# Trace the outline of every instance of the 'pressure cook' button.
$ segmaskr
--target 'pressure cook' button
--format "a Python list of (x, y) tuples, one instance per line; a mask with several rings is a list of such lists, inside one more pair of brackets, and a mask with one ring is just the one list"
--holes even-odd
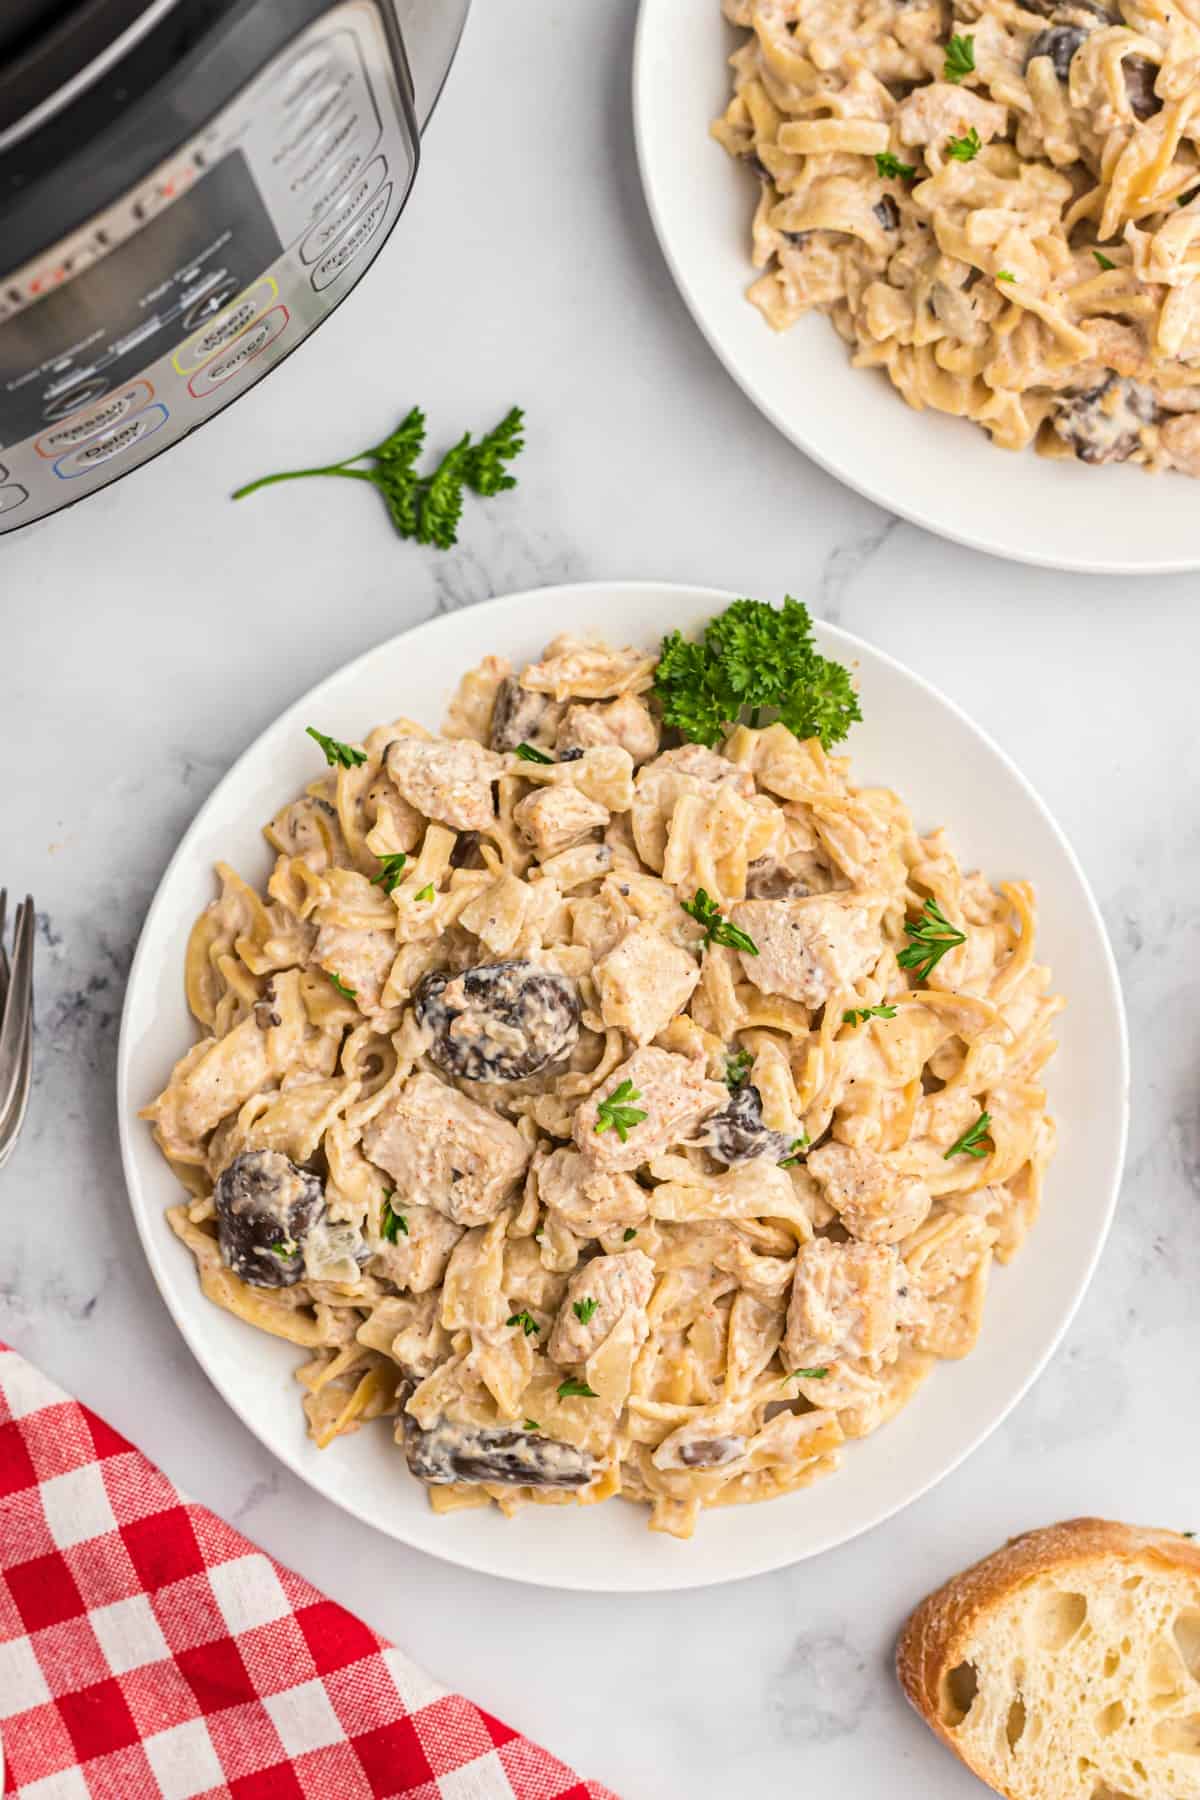
[(36, 452), (44, 458), (53, 459), (79, 444), (107, 430), (138, 411), (153, 399), (153, 388), (147, 380), (139, 379), (103, 401), (73, 414), (38, 439), (35, 445)]
[[(13, 511), (27, 501), (29, 497), (27, 490), (18, 484), (0, 486), (0, 515), (6, 514)], [(8, 472), (0, 468), (0, 478)]]
[(349, 227), (342, 238), (314, 268), (311, 279), (314, 290), (321, 291), (337, 279), (343, 272), (367, 247), (379, 230), (388, 212), (392, 193), (392, 184), (388, 182), (376, 197)]
[(278, 286), (269, 275), (254, 283), (228, 308), (182, 346), (173, 356), (173, 365), (178, 373), (186, 376), (230, 343), (271, 305), (278, 296)]
[(387, 172), (386, 160), (381, 156), (374, 159), (358, 178), (321, 215), (301, 244), (300, 255), (305, 264), (316, 262), (329, 250), (361, 208), (371, 200), (377, 192)]
[(274, 308), (246, 330), (233, 344), (213, 358), (190, 379), (188, 386), (192, 397), (198, 400), (206, 398), (209, 394), (239, 373), (244, 366), (258, 356), (279, 338), (287, 324), (290, 316), (286, 307), (281, 305)]
[(94, 468), (128, 451), (161, 428), (169, 416), (166, 407), (157, 402), (101, 435), (62, 456), (53, 466), (55, 474), (64, 480), (77, 478), (88, 473)]

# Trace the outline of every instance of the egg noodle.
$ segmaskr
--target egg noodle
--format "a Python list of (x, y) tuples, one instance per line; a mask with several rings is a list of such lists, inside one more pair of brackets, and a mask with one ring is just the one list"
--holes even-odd
[(386, 1414), (436, 1509), (626, 1498), (649, 1504), (652, 1528), (688, 1537), (702, 1508), (781, 1496), (838, 1467), (843, 1443), (873, 1431), (905, 1404), (939, 1359), (963, 1357), (978, 1337), (993, 1257), (1008, 1261), (1034, 1221), (1055, 1135), (1041, 1082), (1061, 1001), (1034, 956), (1035, 908), (1029, 885), (962, 873), (941, 831), (921, 837), (896, 793), (852, 785), (848, 762), (776, 724), (734, 727), (718, 749), (663, 741), (651, 655), (564, 636), (518, 676), (493, 655), (464, 677), (439, 738), (406, 718), (376, 728), (357, 747), (324, 740), (333, 765), (265, 828), (277, 858), (263, 894), (220, 865), (220, 893), (192, 928), (186, 959), (187, 1000), (203, 1032), (145, 1115), (190, 1197), (169, 1213), (211, 1301), (309, 1352), (299, 1374), (311, 1434), (319, 1446)]
[(731, 154), (751, 161), (762, 182), (752, 230), (753, 263), (763, 271), (748, 296), (778, 331), (814, 308), (828, 314), (860, 367), (882, 367), (908, 403), (968, 418), (984, 427), (997, 445), (1102, 463), (1128, 460), (1200, 475), (1200, 0), (849, 0), (725, 0), (725, 17), (750, 34), (732, 58), (735, 97), (712, 131)]

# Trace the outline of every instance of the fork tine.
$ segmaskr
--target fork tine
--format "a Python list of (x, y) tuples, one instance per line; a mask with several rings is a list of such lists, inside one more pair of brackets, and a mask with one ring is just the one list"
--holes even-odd
[(21, 1080), (25, 1044), (32, 1025), (33, 928), (34, 915), (32, 898), (28, 895), (17, 911), (10, 982), (0, 1022), (0, 1121), (6, 1122)]

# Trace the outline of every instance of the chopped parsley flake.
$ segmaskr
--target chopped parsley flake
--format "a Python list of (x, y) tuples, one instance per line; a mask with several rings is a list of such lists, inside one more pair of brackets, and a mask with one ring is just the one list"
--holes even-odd
[(1092, 253), (1099, 267), (1103, 271), (1109, 271), (1117, 268), (1115, 262), (1097, 249), (1093, 249)]
[(988, 1134), (991, 1124), (990, 1115), (984, 1110), (979, 1118), (956, 1142), (945, 1154), (944, 1160), (949, 1160), (962, 1153), (980, 1160), (988, 1154), (988, 1147), (981, 1142)]
[(943, 70), (944, 79), (948, 82), (955, 84), (961, 83), (967, 75), (974, 73), (976, 69), (974, 51), (974, 35), (952, 35), (945, 50)]
[(371, 885), (381, 885), (386, 894), (391, 894), (399, 882), (407, 860), (405, 853), (399, 852), (387, 854), (379, 858), (381, 866), (379, 871), (371, 880)]
[(971, 127), (965, 136), (958, 138), (949, 138), (946, 148), (948, 154), (954, 161), (967, 162), (975, 159), (982, 149), (982, 142), (975, 127)]
[(780, 1161), (778, 1167), (787, 1167), (800, 1161), (802, 1152), (809, 1147), (811, 1140), (806, 1132), (802, 1137), (794, 1139), (789, 1147), (789, 1154)]
[(744, 1049), (739, 1049), (735, 1054), (726, 1058), (725, 1082), (731, 1090), (735, 1090), (744, 1084), (749, 1074), (754, 1059), (751, 1053)]
[(558, 1398), (577, 1397), (598, 1397), (597, 1393), (585, 1381), (573, 1378), (562, 1381), (557, 1390)]
[(526, 1337), (540, 1333), (540, 1327), (527, 1310), (523, 1309), (508, 1318), (506, 1322), (508, 1327), (520, 1327)]
[(843, 1014), (843, 1023), (849, 1025), (865, 1023), (872, 1018), (892, 1019), (896, 1016), (896, 1007), (888, 1004), (879, 1004), (869, 1007), (846, 1010)]
[(428, 883), (418, 891), (414, 897), (417, 902), (431, 902), (434, 898), (434, 888), (432, 883)]
[(623, 1236), (623, 1242), (629, 1242), (637, 1236), (637, 1229), (630, 1227), (625, 1229)]
[(628, 1104), (640, 1098), (640, 1091), (635, 1089), (630, 1079), (626, 1077), (612, 1093), (599, 1102), (594, 1130), (597, 1135), (609, 1129), (615, 1129), (621, 1142), (626, 1143), (630, 1129), (644, 1121), (647, 1116), (646, 1112)]
[(697, 889), (693, 899), (681, 901), (682, 910), (693, 918), (704, 930), (703, 945), (711, 943), (721, 944), (755, 956), (759, 954), (758, 948), (747, 934), (725, 919), (714, 901), (703, 887)]
[(390, 1190), (385, 1200), (381, 1218), (381, 1234), (386, 1241), (396, 1243), (398, 1234), (409, 1235), (408, 1223), (404, 1214), (393, 1209), (390, 1200), (394, 1190)]
[(347, 1000), (356, 1000), (357, 990), (345, 984), (336, 972), (326, 971), (327, 977), (338, 993)]
[(554, 759), (528, 743), (522, 742), (516, 746), (513, 754), (521, 760), (531, 763), (546, 765), (552, 764)]
[(925, 901), (920, 919), (916, 923), (906, 922), (904, 930), (912, 941), (898, 954), (897, 961), (900, 967), (914, 972), (919, 980), (925, 981), (946, 953), (966, 941), (966, 935), (947, 920), (936, 900), (930, 898)]
[(882, 179), (892, 179), (911, 180), (917, 172), (915, 166), (902, 162), (891, 152), (875, 153), (874, 160), (878, 176)]
[(524, 1429), (527, 1431), (536, 1431), (540, 1429), (539, 1422), (531, 1418), (524, 1419)]
[(598, 1303), (594, 1298), (589, 1297), (573, 1303), (573, 1311), (578, 1320), (583, 1324), (589, 1323), (596, 1310)]
[(323, 750), (328, 765), (349, 768), (365, 764), (367, 760), (366, 752), (327, 735), (310, 726), (306, 728), (306, 732)]
[(829, 1372), (827, 1367), (817, 1367), (815, 1368), (803, 1368), (792, 1371), (784, 1380), (801, 1379), (819, 1380), (827, 1378)]

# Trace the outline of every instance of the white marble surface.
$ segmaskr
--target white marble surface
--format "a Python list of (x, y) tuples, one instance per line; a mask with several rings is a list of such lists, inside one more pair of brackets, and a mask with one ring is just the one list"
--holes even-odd
[[(280, 374), (159, 462), (73, 511), (0, 543), (3, 649), (1, 877), (41, 906), (36, 1090), (21, 1151), (0, 1180), (0, 1332), (133, 1436), (183, 1484), (454, 1683), (631, 1799), (850, 1792), (859, 1800), (966, 1800), (980, 1792), (899, 1701), (888, 1666), (896, 1626), (923, 1591), (1015, 1530), (1080, 1511), (1200, 1528), (1200, 1437), (1195, 1430), (1200, 1058), (1200, 844), (1193, 799), (1200, 777), (1194, 674), (1200, 654), (1200, 577), (1136, 584), (1015, 569), (946, 545), (883, 515), (809, 465), (753, 413), (694, 332), (660, 261), (640, 198), (627, 103), (634, 0), (488, 0), (478, 5), (409, 210), (369, 281)], [(1077, 847), (1100, 896), (1122, 966), (1135, 1048), (1135, 1098), (1129, 1169), (1115, 1231), (1090, 1295), (1052, 1366), (1008, 1423), (952, 1480), (883, 1528), (813, 1565), (671, 1600), (565, 1596), (478, 1577), (405, 1550), (342, 1516), (267, 1458), (194, 1367), (145, 1270), (126, 1204), (116, 1146), (113, 1075), (121, 990), (145, 907), (178, 835), (220, 774), (275, 713), (323, 673), (405, 625), (513, 588), (570, 578), (636, 576), (706, 581), (769, 597), (787, 590), (908, 662), (975, 714), (1040, 788)], [(374, 441), (416, 400), (445, 438), (488, 422), (515, 399), (529, 410), (529, 442), (517, 494), (468, 509), (459, 548), (445, 556), (399, 543), (371, 493), (287, 487), (233, 508), (226, 495), (239, 480)]]

